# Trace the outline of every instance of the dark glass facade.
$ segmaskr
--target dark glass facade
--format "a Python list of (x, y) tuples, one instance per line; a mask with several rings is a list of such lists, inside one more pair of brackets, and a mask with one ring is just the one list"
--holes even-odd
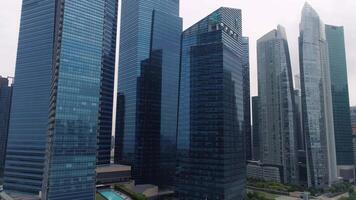
[[(79, 0), (75, 1), (58, 1), (56, 7), (55, 39), (54, 45), (55, 49), (52, 76), (52, 85), (49, 118), (49, 129), (47, 139), (46, 159), (42, 192), (42, 200), (63, 200), (72, 199), (91, 200), (95, 199), (95, 187), (97, 155), (97, 136), (99, 136), (99, 150), (106, 148), (110, 151), (110, 147), (107, 143), (111, 143), (111, 136), (107, 136), (111, 131), (110, 120), (112, 93), (115, 56), (115, 49), (117, 0), (98, 0), (92, 1)], [(98, 163), (108, 163), (108, 159), (99, 151)], [(106, 120), (105, 116), (110, 117)]]
[(12, 86), (9, 86), (9, 80), (8, 78), (4, 78), (0, 76), (0, 182), (1, 186), (3, 184), (4, 168), (6, 153), (6, 149), (8, 133), (9, 122), (10, 116), (10, 112), (12, 93)]
[(100, 99), (98, 129), (98, 136), (97, 141), (98, 145), (97, 154), (97, 165), (106, 165), (110, 164), (112, 144), (113, 104), (114, 86), (116, 54), (116, 46), (117, 26), (118, 4), (118, 0), (106, 0), (105, 3), (104, 22), (102, 52), (101, 86), (100, 91)]
[(257, 41), (258, 78), (259, 109), (260, 119), (259, 129), (261, 137), (260, 158), (263, 164), (278, 166), (283, 176), (281, 178), (284, 183), (297, 184), (297, 136), (296, 129), (297, 125), (296, 118), (292, 70), (286, 33), (282, 25), (278, 27), (266, 34)]
[(16, 80), (13, 87), (13, 95), (7, 149), (5, 166), (4, 189), (10, 191), (16, 191), (26, 193), (37, 194), (41, 191), (43, 170), (45, 158), (46, 135), (48, 127), (48, 115), (51, 86), (52, 54), (54, 35), (55, 1), (31, 0), (24, 0), (22, 6), (20, 29), (15, 76)]
[(325, 25), (326, 39), (328, 43), (330, 74), (333, 106), (334, 131), (335, 137), (336, 148), (337, 166), (348, 166), (353, 165), (353, 156), (351, 119), (350, 118), (350, 107), (349, 100), (348, 83), (347, 70), (346, 57), (344, 35), (344, 31), (343, 27), (339, 27), (330, 25)]
[(179, 76), (180, 50), (180, 42), (182, 27), (182, 20), (179, 16), (179, 0), (173, 0), (159, 1), (155, 0), (123, 0), (122, 4), (120, 50), (119, 79), (119, 97), (117, 114), (115, 162), (133, 165), (133, 177), (137, 183), (149, 183), (164, 186), (173, 184), (176, 162), (176, 137)]
[(246, 134), (245, 138), (246, 150), (246, 160), (252, 160), (252, 143), (251, 122), (251, 108), (250, 87), (250, 72), (249, 51), (249, 38), (247, 37), (242, 37), (242, 46), (243, 54), (242, 58), (243, 70), (243, 88), (244, 94), (243, 98), (244, 104), (244, 131)]
[(260, 160), (260, 144), (259, 125), (259, 109), (260, 111), (259, 104), (259, 98), (258, 96), (254, 96), (253, 98), (252, 96), (252, 122), (253, 132), (253, 149), (252, 147), (253, 155), (253, 160), (257, 161)]
[(220, 199), (228, 200), (243, 199), (245, 195), (246, 174), (245, 169), (245, 148), (244, 139), (246, 134), (244, 130), (244, 105), (242, 51), (241, 36), (242, 31), (241, 22), (241, 10), (229, 8), (221, 8), (183, 32), (179, 105), (178, 136), (178, 162), (176, 186), (177, 195), (179, 199)]

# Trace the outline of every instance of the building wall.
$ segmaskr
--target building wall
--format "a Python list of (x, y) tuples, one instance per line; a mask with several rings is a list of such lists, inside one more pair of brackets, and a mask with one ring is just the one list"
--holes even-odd
[(350, 114), (348, 86), (347, 69), (346, 62), (346, 58), (343, 27), (339, 27), (328, 25), (326, 25), (326, 38), (328, 43), (330, 68), (331, 82), (332, 91), (334, 124), (336, 148), (337, 160), (337, 165), (353, 165), (352, 146), (351, 140), (352, 134), (350, 118)]
[(285, 183), (297, 183), (297, 177), (297, 127), (293, 83), (293, 79), (289, 54), (289, 50), (286, 35), (283, 27), (278, 26), (278, 28), (268, 33), (257, 41), (258, 73), (259, 99), (259, 112), (261, 120), (259, 126), (261, 136), (261, 160), (263, 164), (280, 166), (283, 171), (282, 181)]
[(3, 183), (4, 169), (6, 153), (6, 149), (8, 133), (10, 115), (10, 111), (12, 94), (12, 88), (13, 87), (8, 84), (10, 83), (8, 78), (4, 78), (0, 76), (0, 185), (4, 184)]
[(178, 155), (179, 161), (177, 171), (178, 176), (176, 184), (178, 199), (244, 199), (245, 190), (246, 168), (245, 160), (243, 122), (244, 115), (243, 110), (243, 71), (241, 59), (242, 53), (241, 40), (241, 11), (237, 9), (221, 8), (188, 29), (183, 33), (179, 115), (178, 132)]
[(261, 154), (260, 147), (260, 135), (259, 128), (260, 120), (259, 109), (260, 111), (259, 104), (259, 97), (257, 96), (253, 97), (252, 98), (252, 108), (253, 132), (253, 149), (252, 147), (253, 155), (253, 160), (257, 161), (261, 159), (260, 152)]
[(299, 47), (300, 57), (300, 69), (302, 93), (303, 130), (305, 131), (306, 139), (306, 148), (307, 156), (309, 185), (316, 187), (324, 187), (329, 185), (337, 179), (335, 142), (333, 120), (332, 102), (328, 55), (327, 42), (325, 36), (324, 26), (315, 10), (307, 3), (306, 3), (303, 9), (300, 27)]
[[(125, 110), (118, 110), (116, 132), (117, 148), (115, 158), (116, 162), (133, 165), (133, 177), (140, 183), (163, 185), (173, 185), (175, 165), (176, 137), (179, 76), (180, 52), (180, 43), (182, 28), (182, 20), (179, 16), (179, 0), (160, 1), (154, 0), (123, 0), (122, 5), (120, 51), (119, 80), (120, 108)], [(147, 70), (152, 66), (155, 70), (156, 75)]]
[(97, 165), (106, 165), (110, 164), (112, 144), (112, 127), (113, 107), (114, 85), (116, 58), (116, 47), (117, 25), (118, 4), (117, 0), (105, 0), (104, 30), (102, 49), (102, 58), (101, 83), (100, 98), (99, 121), (98, 136), (97, 141), (98, 145), (97, 156)]
[[(117, 0), (98, 0), (94, 1), (78, 0), (76, 1), (61, 1), (57, 2), (55, 30), (55, 48), (61, 50), (55, 52), (54, 56), (52, 89), (51, 94), (49, 122), (49, 128), (47, 140), (46, 158), (42, 192), (42, 199), (58, 200), (75, 199), (86, 199), (90, 200), (95, 198), (97, 151), (97, 135), (104, 127), (98, 122), (103, 122), (102, 117), (106, 114), (101, 112), (104, 104), (102, 86), (108, 83), (106, 77), (102, 77), (104, 71), (113, 67), (107, 57), (109, 52), (112, 60), (115, 56), (114, 49), (108, 47), (108, 41), (114, 41), (115, 35), (111, 35), (106, 32), (116, 21), (115, 17), (106, 16), (115, 12)], [(109, 84), (107, 88), (113, 86)]]
[(15, 74), (16, 80), (14, 84), (7, 150), (5, 169), (4, 185), (4, 189), (37, 195), (41, 189), (45, 155), (46, 138), (48, 125), (49, 104), (51, 85), (51, 78), (54, 32), (55, 1), (28, 0), (24, 0), (22, 6), (18, 48)]
[(252, 152), (252, 143), (251, 122), (251, 108), (250, 87), (250, 77), (249, 46), (249, 38), (247, 37), (243, 37), (242, 40), (243, 58), (242, 56), (243, 68), (243, 78), (244, 102), (244, 127), (246, 135), (245, 141), (246, 147), (246, 160), (252, 160), (253, 157)]

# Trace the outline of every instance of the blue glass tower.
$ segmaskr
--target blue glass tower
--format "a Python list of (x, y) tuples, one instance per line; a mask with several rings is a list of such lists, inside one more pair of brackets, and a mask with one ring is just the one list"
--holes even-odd
[(179, 66), (180, 60), (180, 40), (182, 28), (182, 21), (179, 15), (179, 0), (122, 0), (119, 76), (119, 95), (117, 115), (115, 161), (121, 163), (133, 165), (133, 176), (138, 183), (148, 183), (160, 185), (172, 185), (175, 170), (176, 132), (178, 97)]
[[(99, 135), (99, 149), (101, 150), (100, 144), (100, 138), (109, 134), (110, 127), (109, 120), (105, 123), (105, 116), (110, 114), (111, 101), (112, 97), (113, 77), (115, 58), (116, 16), (117, 10), (117, 0), (85, 0), (67, 1), (63, 0), (57, 2), (54, 45), (55, 49), (53, 62), (52, 83), (49, 118), (49, 129), (47, 139), (46, 157), (42, 193), (42, 200), (63, 200), (72, 199), (93, 200), (95, 196), (95, 171), (97, 159), (97, 135)], [(98, 163), (102, 162), (107, 163), (107, 158), (100, 155), (100, 150)]]
[(244, 199), (246, 174), (245, 169), (245, 146), (244, 117), (243, 66), (242, 58), (243, 54), (242, 43), (241, 9), (221, 8), (183, 32), (182, 47), (181, 75), (179, 103), (178, 142), (178, 157), (179, 161), (177, 171), (176, 191), (179, 199), (220, 199), (229, 200)]
[(5, 167), (4, 184), (5, 191), (14, 191), (33, 194), (38, 194), (41, 189), (45, 158), (46, 136), (48, 125), (48, 117), (49, 103), (51, 88), (51, 77), (54, 34), (55, 1), (29, 0), (24, 0), (22, 6), (20, 29), (15, 73), (16, 81), (13, 86), (13, 96), (9, 129)]
[[(352, 132), (350, 114), (349, 94), (348, 87), (347, 68), (344, 35), (344, 28), (330, 25), (325, 26), (326, 39), (328, 43), (329, 60), (331, 85), (334, 126), (336, 149), (336, 156), (338, 168), (338, 176), (348, 180), (350, 179), (354, 179), (354, 175), (352, 137)], [(344, 172), (349, 171), (349, 174)]]
[(3, 181), (4, 169), (5, 160), (6, 152), (7, 139), (8, 135), (9, 120), (10, 116), (10, 112), (12, 93), (12, 86), (9, 86), (9, 80), (8, 78), (4, 78), (0, 76), (0, 184), (2, 185)]

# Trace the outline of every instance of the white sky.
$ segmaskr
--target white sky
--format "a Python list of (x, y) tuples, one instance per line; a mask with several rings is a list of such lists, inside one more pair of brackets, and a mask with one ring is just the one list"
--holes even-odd
[[(250, 37), (250, 52), (251, 74), (251, 95), (257, 95), (256, 62), (256, 40), (280, 24), (286, 28), (289, 44), (294, 74), (299, 73), (298, 50), (299, 21), (300, 21), (302, 5), (306, 2), (303, 0), (181, 0), (181, 15), (184, 19), (184, 28), (188, 27), (222, 6), (231, 7), (242, 9), (243, 17), (243, 35)], [(345, 27), (345, 35), (347, 56), (350, 98), (350, 104), (356, 106), (356, 0), (307, 0), (316, 10), (325, 24), (342, 25)], [(21, 0), (0, 0), (0, 75), (5, 76), (13, 76), (16, 57), (18, 35), (21, 6)]]

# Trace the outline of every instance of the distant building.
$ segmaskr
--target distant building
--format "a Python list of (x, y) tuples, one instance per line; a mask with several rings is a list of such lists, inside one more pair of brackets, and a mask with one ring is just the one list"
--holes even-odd
[(8, 85), (10, 84), (10, 80), (8, 78), (4, 78), (0, 76), (0, 184), (1, 186), (3, 182), (4, 168), (6, 152), (6, 149), (8, 133), (8, 128), (10, 116), (11, 101), (12, 95), (12, 86)]
[(338, 170), (338, 176), (344, 179), (353, 182), (355, 178), (354, 171), (353, 151), (351, 122), (350, 117), (350, 109), (349, 98), (348, 83), (347, 68), (344, 35), (344, 28), (338, 26), (326, 25), (325, 28), (326, 38), (328, 45), (329, 59), (330, 75), (332, 95), (333, 116), (334, 124), (334, 129), (336, 148), (336, 154)]
[(183, 32), (182, 41), (182, 55), (178, 133), (178, 161), (176, 191), (179, 199), (199, 200), (204, 199), (221, 199), (230, 200), (243, 199), (245, 195), (246, 175), (245, 149), (244, 114), (243, 70), (242, 59), (243, 54), (241, 41), (242, 29), (241, 10), (237, 9), (222, 7), (200, 21)]
[(263, 164), (277, 166), (282, 172), (282, 183), (296, 184), (298, 180), (297, 159), (297, 127), (299, 124), (296, 120), (295, 93), (294, 95), (292, 70), (286, 33), (282, 26), (278, 26), (277, 29), (270, 31), (257, 41), (258, 78), (259, 113), (260, 121), (259, 125), (260, 137), (260, 159)]
[(308, 186), (313, 187), (322, 188), (330, 185), (337, 180), (336, 154), (335, 145), (332, 98), (331, 89), (327, 41), (326, 40), (324, 26), (317, 13), (308, 3), (305, 3), (302, 13), (300, 28), (299, 44), (300, 62), (301, 93), (302, 95), (302, 111), (303, 129), (306, 139), (306, 147), (308, 170)]
[(261, 138), (259, 131), (260, 116), (259, 113), (260, 108), (259, 107), (259, 97), (257, 96), (253, 96), (255, 97), (252, 97), (252, 138), (253, 142), (252, 140), (253, 148), (252, 146), (253, 156), (253, 160), (255, 161), (259, 161), (260, 159), (260, 136)]
[(252, 149), (252, 143), (251, 122), (251, 108), (250, 87), (250, 72), (249, 51), (249, 38), (247, 37), (242, 37), (242, 43), (243, 55), (242, 59), (243, 67), (243, 89), (244, 93), (243, 97), (244, 105), (244, 131), (246, 134), (245, 142), (246, 146), (246, 160), (252, 160), (253, 156)]
[(253, 179), (268, 181), (276, 182), (281, 183), (283, 182), (283, 170), (280, 169), (280, 166), (266, 165), (265, 165), (258, 161), (249, 161), (247, 165), (247, 177)]

